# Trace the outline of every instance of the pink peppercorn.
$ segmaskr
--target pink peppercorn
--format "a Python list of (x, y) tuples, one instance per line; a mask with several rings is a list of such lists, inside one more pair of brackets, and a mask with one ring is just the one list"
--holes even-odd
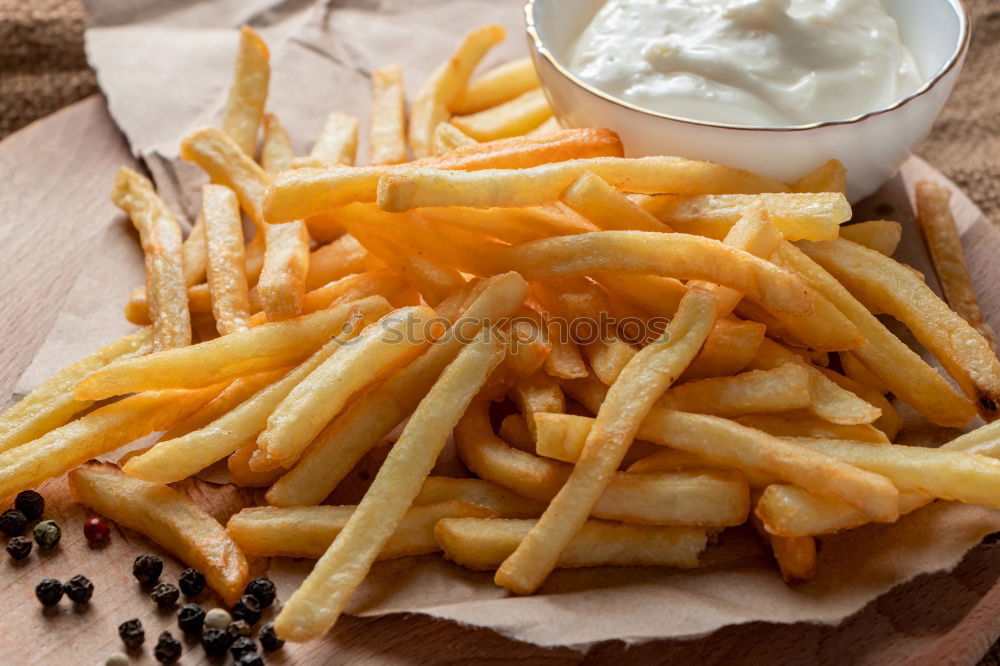
[(85, 538), (90, 542), (94, 543), (103, 541), (109, 538), (110, 532), (109, 528), (102, 519), (96, 516), (92, 516), (85, 522), (84, 529)]

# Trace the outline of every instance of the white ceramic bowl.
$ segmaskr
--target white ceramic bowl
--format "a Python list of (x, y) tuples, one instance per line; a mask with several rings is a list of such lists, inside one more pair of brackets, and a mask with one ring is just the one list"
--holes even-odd
[(833, 157), (840, 160), (848, 170), (848, 196), (853, 202), (871, 193), (892, 176), (913, 147), (930, 131), (932, 124), (946, 102), (961, 69), (968, 48), (970, 28), (968, 15), (960, 0), (882, 0), (887, 11), (897, 20), (903, 41), (911, 49), (921, 72), (931, 73), (917, 91), (889, 107), (848, 119), (789, 127), (750, 128), (691, 120), (647, 110), (613, 97), (586, 84), (568, 70), (565, 60), (576, 40), (604, 0), (528, 0), (525, 9), (529, 45), (539, 76), (557, 118), (566, 127), (606, 127), (618, 132), (629, 156), (667, 154), (711, 161), (745, 169), (790, 183)]

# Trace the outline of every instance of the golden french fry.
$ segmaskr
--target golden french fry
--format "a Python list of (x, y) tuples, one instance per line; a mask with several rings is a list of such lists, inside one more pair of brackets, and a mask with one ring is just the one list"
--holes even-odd
[(603, 230), (670, 231), (668, 227), (651, 214), (644, 210), (613, 187), (590, 171), (586, 171), (560, 194), (560, 201)]
[(842, 163), (834, 159), (825, 163), (793, 184), (793, 190), (797, 192), (810, 193), (832, 192), (837, 193), (844, 193), (846, 189), (846, 170)]
[(505, 38), (505, 31), (502, 26), (493, 24), (475, 29), (466, 34), (454, 53), (432, 73), (412, 102), (410, 112), (409, 143), (416, 158), (423, 158), (431, 155), (433, 133), (438, 124), (448, 118), (448, 107), (466, 86), (474, 68), (488, 51)]
[(684, 382), (707, 378), (733, 375), (746, 368), (754, 357), (764, 340), (765, 326), (756, 322), (721, 320), (716, 323), (699, 353), (681, 376), (680, 381)]
[(440, 322), (434, 322), (435, 312), (426, 306), (417, 306), (394, 311), (363, 331), (359, 336), (330, 356), (301, 381), (275, 409), (268, 418), (266, 427), (258, 439), (258, 447), (281, 466), (290, 468), (324, 427), (337, 415), (350, 397), (394, 370), (405, 365), (423, 351), (440, 333)]
[(612, 334), (607, 334), (604, 339), (598, 340), (581, 348), (594, 375), (602, 382), (607, 385), (613, 384), (626, 366), (638, 352), (636, 348)]
[(278, 119), (274, 114), (266, 113), (262, 117), (264, 132), (264, 136), (260, 162), (264, 170), (269, 174), (273, 175), (290, 168), (294, 154), (289, 135)]
[(493, 107), (468, 115), (452, 117), (451, 123), (460, 130), (477, 141), (488, 141), (526, 134), (553, 115), (544, 92), (539, 87), (526, 92), (515, 98)]
[(238, 447), (227, 459), (227, 466), (232, 482), (241, 487), (256, 488), (268, 488), (287, 471), (281, 467), (260, 472), (252, 470), (249, 465), (251, 460), (257, 449), (256, 440), (251, 439)]
[(902, 232), (902, 225), (897, 222), (885, 220), (875, 220), (842, 226), (840, 230), (840, 237), (879, 252), (887, 256), (893, 256), (901, 240)]
[(240, 40), (234, 69), (233, 82), (230, 89), (227, 104), (223, 114), (222, 128), (234, 141), (247, 156), (253, 157), (257, 143), (257, 134), (268, 92), (270, 72), (269, 61), (269, 52), (266, 44), (257, 32), (245, 24), (241, 29)]
[(312, 290), (352, 273), (360, 273), (365, 271), (365, 264), (368, 254), (362, 245), (349, 234), (345, 234), (330, 243), (322, 246), (310, 254), (308, 273), (306, 279), (306, 288)]
[(372, 89), (372, 103), (370, 129), (370, 161), (371, 165), (395, 164), (405, 162), (407, 155), (403, 80), (400, 66), (393, 65), (375, 70), (371, 73)]
[(69, 475), (69, 487), (75, 499), (118, 524), (142, 533), (186, 563), (204, 574), (207, 584), (229, 604), (235, 603), (242, 593), (249, 577), (249, 567), (243, 552), (216, 520), (185, 496), (166, 486), (134, 479), (104, 467), (90, 465), (73, 470)]
[(543, 372), (538, 372), (531, 376), (518, 379), (514, 384), (510, 392), (511, 397), (524, 415), (526, 424), (533, 440), (534, 434), (534, 414), (548, 412), (561, 413), (565, 412), (565, 400), (558, 381)]
[(116, 360), (146, 354), (152, 349), (152, 329), (145, 328), (111, 343), (61, 370), (7, 410), (0, 419), (0, 452), (9, 450), (40, 437), (48, 432), (65, 424), (75, 415), (89, 408), (94, 403), (89, 400), (78, 400), (74, 394), (74, 388), (81, 379)]
[[(382, 296), (394, 304), (394, 298), (410, 288), (403, 278), (388, 269), (380, 269), (375, 271), (346, 275), (304, 294), (302, 302), (302, 315), (326, 309), (336, 305), (377, 295)], [(251, 317), (251, 326), (257, 326), (267, 322), (266, 313), (258, 312)]]
[(412, 504), (448, 437), (470, 402), (503, 358), (502, 348), (483, 331), (465, 347), (445, 370), (414, 412), (365, 496), (343, 529), (303, 583), (287, 601), (275, 621), (276, 633), (287, 640), (305, 641), (325, 633), (336, 621), (354, 590), (360, 583)]
[(839, 356), (844, 373), (850, 378), (855, 381), (876, 390), (880, 393), (885, 394), (889, 392), (882, 380), (872, 374), (856, 356), (849, 352), (840, 352)]
[(179, 223), (167, 206), (158, 196), (149, 180), (124, 166), (118, 172), (111, 196), (113, 202), (129, 216), (139, 233), (145, 258), (146, 290), (149, 300), (149, 312), (153, 327), (153, 346), (156, 351), (191, 345), (192, 334), (183, 261), (181, 233)]
[(535, 453), (535, 447), (534, 436), (528, 426), (525, 418), (520, 413), (513, 413), (508, 415), (502, 420), (497, 433), (502, 440), (517, 449), (531, 453)]
[(757, 516), (752, 514), (751, 522), (760, 534), (770, 545), (776, 562), (785, 582), (791, 584), (814, 579), (817, 565), (817, 552), (816, 541), (812, 536), (784, 537), (770, 534)]
[(294, 221), (289, 223), (265, 225), (264, 230), (266, 249), (263, 268), (256, 288), (263, 310), (270, 321), (278, 321), (296, 316), (301, 312), (303, 295), (306, 287), (310, 256), (309, 249), (309, 235), (304, 222)]
[(917, 184), (916, 192), (917, 220), (924, 237), (945, 297), (953, 310), (979, 331), (992, 347), (996, 348), (996, 335), (983, 316), (975, 291), (972, 285), (954, 218), (950, 210), (950, 191), (927, 180)]
[(790, 413), (781, 416), (762, 414), (737, 417), (736, 421), (749, 427), (761, 430), (777, 437), (808, 437), (855, 440), (877, 444), (889, 442), (885, 433), (869, 424), (835, 424), (817, 418), (807, 413)]
[(588, 370), (577, 345), (571, 341), (560, 339), (554, 324), (550, 324), (549, 337), (552, 347), (549, 355), (545, 360), (543, 368), (547, 374), (560, 379), (574, 379), (588, 376)]
[(817, 291), (821, 293), (854, 323), (863, 333), (867, 343), (853, 351), (864, 364), (890, 388), (894, 395), (911, 405), (932, 422), (939, 425), (957, 427), (964, 425), (973, 418), (975, 411), (971, 403), (955, 391), (947, 381), (885, 327), (831, 275), (796, 247), (786, 243), (779, 251), (781, 263), (797, 272)]
[[(699, 566), (699, 555), (707, 545), (707, 533), (703, 528), (642, 526), (610, 523), (589, 519), (574, 537), (557, 561), (556, 567), (623, 566), (666, 566), (682, 568), (693, 568)], [(511, 554), (537, 522), (532, 520), (462, 518), (444, 518), (435, 526), (434, 533), (447, 558), (465, 567), (477, 570), (495, 570)]]
[(810, 297), (812, 304), (812, 314), (805, 316), (790, 315), (785, 313), (767, 311), (761, 305), (743, 300), (736, 308), (736, 313), (745, 318), (764, 323), (771, 335), (799, 347), (806, 347), (822, 351), (839, 351), (856, 349), (864, 344), (865, 339), (858, 327), (829, 301), (822, 293), (810, 288)]
[(414, 501), (414, 505), (424, 505), (455, 501), (460, 501), (488, 509), (498, 516), (509, 518), (524, 518), (537, 517), (544, 509), (543, 503), (521, 497), (498, 485), (481, 479), (428, 476)]
[(348, 406), (347, 410), (328, 425), (319, 435), (294, 468), (273, 485), (265, 497), (270, 504), (278, 506), (310, 505), (320, 503), (352, 469), (361, 457), (410, 414), (444, 369), (462, 349), (463, 341), (471, 339), (487, 321), (495, 321), (508, 315), (523, 302), (527, 294), (527, 283), (516, 274), (506, 274), (482, 281), (476, 299), (453, 325), (452, 332), (432, 346), (426, 353)]
[(434, 132), (432, 143), (433, 143), (433, 155), (438, 156), (443, 155), (463, 146), (474, 145), (477, 141), (454, 125), (448, 122), (443, 121), (439, 123)]
[[(265, 557), (296, 557), (317, 559), (322, 556), (345, 527), (358, 507), (352, 506), (309, 506), (284, 508), (272, 507), (253, 507), (244, 509), (231, 517), (226, 527), (227, 534), (249, 555)], [(439, 520), (450, 518), (489, 518), (496, 514), (488, 508), (457, 500), (413, 506), (406, 511), (395, 530), (375, 557), (377, 561), (434, 553), (440, 550), (434, 535), (434, 529)]]
[(327, 118), (318, 139), (310, 153), (310, 157), (328, 162), (351, 166), (355, 163), (357, 149), (359, 122), (357, 118), (335, 110)]
[[(830, 390), (832, 385), (858, 398), (861, 402), (868, 403), (867, 409), (880, 411), (878, 418), (869, 422), (885, 434), (890, 441), (895, 438), (902, 426), (901, 417), (889, 401), (880, 393), (845, 376), (825, 368), (814, 368), (828, 381), (813, 383), (814, 401), (812, 410), (817, 416), (833, 423), (851, 423), (846, 416), (854, 411), (838, 398), (833, 400), (834, 393)], [(828, 398), (820, 399), (817, 388), (830, 398), (827, 406), (820, 408)], [(859, 418), (853, 422), (862, 423), (860, 410), (858, 410)], [(844, 406), (842, 411), (837, 410), (838, 403)]]
[(207, 261), (207, 243), (205, 233), (203, 215), (199, 213), (195, 223), (184, 240), (181, 247), (185, 278), (185, 284), (189, 287), (201, 283), (206, 279)]
[(538, 372), (551, 352), (552, 344), (548, 339), (548, 331), (540, 317), (533, 311), (523, 307), (520, 312), (516, 313), (513, 319), (501, 328), (501, 334), (507, 338), (507, 351), (504, 364), (516, 377), (530, 377)]
[(448, 105), (450, 111), (456, 114), (470, 114), (499, 105), (540, 86), (534, 66), (530, 58), (522, 58), (501, 65), (471, 80), (468, 84)]
[(805, 367), (796, 364), (788, 363), (771, 370), (754, 370), (730, 377), (709, 378), (673, 387), (657, 402), (660, 407), (683, 411), (724, 416), (735, 416), (765, 412), (779, 412), (810, 407), (812, 400), (810, 389), (810, 376)]
[(376, 296), (283, 322), (267, 324), (195, 345), (117, 361), (87, 376), (77, 385), (75, 393), (78, 399), (102, 399), (116, 395), (151, 390), (208, 386), (231, 380), (240, 376), (284, 367), (299, 362), (335, 335), (347, 333), (361, 320), (382, 315), (391, 308), (385, 299)]
[(202, 216), (205, 222), (205, 230), (208, 248), (208, 285), (212, 298), (212, 311), (219, 334), (224, 335), (250, 328), (250, 312), (246, 274), (246, 262), (242, 226), (237, 199), (232, 191), (224, 186), (208, 184), (202, 188)]

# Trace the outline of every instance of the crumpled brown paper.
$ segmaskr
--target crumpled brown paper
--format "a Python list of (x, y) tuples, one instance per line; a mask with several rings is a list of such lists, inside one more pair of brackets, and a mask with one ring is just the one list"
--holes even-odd
[[(171, 3), (166, 0), (86, 0), (95, 24), (87, 34), (88, 55), (108, 99), (111, 113), (168, 198), (189, 217), (194, 215), (199, 172), (176, 159), (178, 140), (191, 129), (216, 121), (225, 99), (237, 36), (233, 27), (247, 21), (262, 31), (272, 48), (272, 83), (268, 107), (287, 125), (298, 151), (305, 152), (329, 111), (339, 109), (366, 117), (369, 103), (368, 71), (385, 64), (401, 63), (410, 95), (453, 47), (462, 31), (485, 22), (501, 22), (509, 28), (508, 41), (488, 58), (487, 65), (525, 53), (520, 0), (350, 0), (322, 2), (261, 0)], [(889, 589), (921, 573), (950, 569), (986, 534), (1000, 530), (1000, 511), (939, 502), (889, 525), (874, 525), (823, 539), (817, 580), (791, 589), (782, 582), (756, 536), (745, 530), (730, 530), (705, 554), (706, 568), (695, 571), (613, 568), (555, 572), (536, 597), (514, 598), (492, 584), (490, 574), (468, 571), (431, 556), (377, 564), (348, 609), (358, 615), (416, 612), (493, 629), (509, 637), (542, 645), (584, 646), (612, 638), (629, 642), (703, 635), (725, 625), (755, 621), (836, 623)], [(25, 393), (58, 368), (131, 329), (120, 313), (131, 287), (143, 282), (141, 252), (122, 218), (110, 221), (88, 272), (80, 277), (44, 345), (17, 385)], [(1000, 285), (980, 277), (993, 274), (1000, 236), (959, 192), (954, 202), (969, 260), (988, 320), (1000, 328)], [(858, 220), (884, 216), (911, 222), (907, 190), (920, 178), (937, 177), (933, 170), (914, 158), (901, 175), (857, 211)], [(270, 570), (284, 599), (308, 572), (312, 562), (275, 559)], [(927, 275), (928, 283), (937, 287), (922, 241), (909, 224), (898, 255)], [(923, 444), (943, 441), (947, 432), (925, 425), (904, 407), (904, 442)]]

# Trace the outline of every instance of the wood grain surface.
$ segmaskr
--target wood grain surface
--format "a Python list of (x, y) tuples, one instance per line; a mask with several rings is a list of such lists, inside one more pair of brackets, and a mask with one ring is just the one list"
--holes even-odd
[[(1000, 546), (986, 542), (969, 553), (953, 573), (922, 576), (882, 596), (840, 626), (752, 624), (726, 628), (694, 641), (662, 641), (629, 647), (620, 642), (601, 643), (585, 654), (566, 648), (550, 650), (512, 641), (488, 630), (469, 628), (421, 616), (395, 616), (373, 619), (344, 617), (327, 638), (304, 645), (290, 645), (266, 657), (269, 664), (361, 664), (502, 663), (605, 664), (638, 663), (705, 664), (898, 663), (973, 664), (985, 653), (1000, 631)], [(0, 142), (0, 362), (0, 409), (10, 404), (10, 390), (39, 347), (75, 277), (85, 268), (88, 249), (102, 225), (114, 211), (106, 196), (116, 168), (134, 162), (107, 114), (102, 97), (91, 97)], [(159, 632), (166, 628), (178, 634), (173, 612), (160, 613), (130, 575), (131, 562), (139, 552), (162, 552), (135, 532), (113, 528), (111, 542), (99, 549), (88, 545), (81, 534), (86, 512), (70, 498), (63, 478), (50, 481), (40, 489), (50, 503), (46, 514), (64, 526), (62, 544), (50, 554), (35, 552), (20, 564), (0, 555), (0, 664), (102, 663), (107, 654), (122, 647), (116, 633), (117, 624), (138, 616), (146, 628), (146, 644), (132, 663), (153, 665), (152, 648)], [(65, 600), (54, 609), (44, 610), (33, 597), (33, 586), (45, 576), (65, 580), (79, 572), (93, 579), (96, 589), (91, 605), (77, 609)], [(186, 488), (200, 504), (222, 520), (246, 501), (240, 489), (188, 482)], [(231, 660), (207, 659), (201, 648), (188, 641), (180, 664), (221, 664)], [(181, 567), (167, 557), (164, 580), (174, 580)], [(215, 600), (208, 596), (198, 601), (210, 606)]]

